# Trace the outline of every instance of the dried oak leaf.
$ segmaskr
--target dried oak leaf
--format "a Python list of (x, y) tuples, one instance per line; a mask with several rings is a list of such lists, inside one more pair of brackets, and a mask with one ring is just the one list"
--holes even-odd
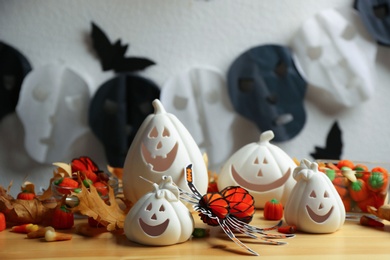
[(119, 229), (123, 229), (126, 212), (120, 208), (116, 200), (115, 195), (113, 189), (109, 186), (109, 200), (108, 204), (101, 198), (95, 187), (91, 185), (88, 190), (83, 184), (82, 189), (80, 193), (71, 193), (79, 199), (79, 203), (76, 207), (72, 208), (72, 212), (79, 212), (84, 215), (91, 217), (106, 227), (108, 231), (113, 231)]
[(20, 224), (29, 223), (40, 224), (48, 222), (50, 220), (53, 213), (53, 209), (45, 206), (39, 199), (27, 200), (14, 199), (9, 193), (9, 187), (6, 191), (1, 185), (0, 188), (0, 212), (3, 212), (8, 222)]

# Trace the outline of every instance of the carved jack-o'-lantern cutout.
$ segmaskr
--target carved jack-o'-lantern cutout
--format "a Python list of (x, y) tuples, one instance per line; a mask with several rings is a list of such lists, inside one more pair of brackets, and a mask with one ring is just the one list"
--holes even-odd
[(266, 131), (260, 135), (260, 141), (257, 143), (252, 143), (243, 147), (230, 157), (223, 167), (218, 180), (218, 186), (222, 188), (228, 186), (241, 186), (249, 191), (255, 200), (255, 206), (258, 208), (263, 208), (266, 202), (274, 198), (279, 199), (283, 204), (286, 200), (295, 183), (292, 177), (292, 172), (296, 166), (292, 159), (278, 147), (269, 143), (274, 135), (272, 131)]
[(345, 220), (345, 210), (340, 197), (328, 177), (324, 174), (318, 171), (318, 165), (307, 160), (303, 160), (300, 165), (300, 166), (295, 169), (293, 174), (297, 182), (285, 206), (285, 219), (288, 224), (297, 226), (299, 230), (311, 233), (331, 233), (337, 231), (343, 224)]
[(194, 181), (200, 192), (206, 193), (208, 182), (208, 176), (206, 166), (201, 153), (198, 147), (189, 132), (175, 116), (165, 111), (160, 101), (156, 99), (153, 103), (155, 109), (155, 113), (148, 116), (141, 125), (128, 152), (125, 162), (123, 176), (123, 186), (125, 198), (135, 202), (146, 193), (149, 191), (149, 185), (138, 177), (142, 176), (149, 180), (156, 182), (160, 180), (163, 175), (169, 175), (177, 185), (183, 189), (188, 190), (184, 176), (184, 170), (183, 165), (193, 164), (197, 169)]
[(185, 205), (179, 199), (179, 191), (177, 187), (173, 185), (171, 176), (164, 176), (161, 185), (153, 184), (154, 190), (144, 195), (131, 209), (125, 219), (124, 230), (125, 234), (129, 240), (146, 245), (154, 245), (158, 246), (165, 245), (170, 245), (183, 242), (189, 239), (192, 233), (194, 226), (194, 222), (192, 216)]

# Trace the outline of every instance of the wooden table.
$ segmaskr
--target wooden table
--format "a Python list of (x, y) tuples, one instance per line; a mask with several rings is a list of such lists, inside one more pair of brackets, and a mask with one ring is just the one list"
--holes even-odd
[[(90, 238), (74, 234), (72, 240), (59, 242), (45, 242), (41, 239), (26, 239), (26, 235), (22, 234), (12, 233), (8, 229), (0, 233), (0, 259), (40, 259), (45, 258), (68, 259), (181, 259), (185, 258), (200, 259), (236, 259), (244, 257), (256, 257), (249, 254), (227, 238), (220, 228), (216, 227), (211, 230), (209, 238), (194, 238), (184, 243), (170, 246), (158, 247), (150, 247), (137, 244), (127, 240), (124, 234), (114, 234), (106, 232), (98, 237)], [(261, 257), (268, 259), (309, 259), (313, 260), (326, 259), (363, 259), (367, 260), (378, 259), (390, 259), (390, 222), (385, 222), (386, 226), (384, 229), (377, 229), (360, 225), (357, 220), (347, 220), (342, 229), (332, 234), (315, 234), (297, 233), (296, 237), (288, 239), (288, 244), (277, 246), (261, 244), (258, 240), (241, 238), (247, 245), (259, 253)], [(261, 227), (270, 226), (275, 222), (263, 220), (262, 211), (257, 211), (252, 224)], [(203, 225), (194, 213), (197, 227)], [(88, 221), (85, 219), (77, 219), (76, 224)]]

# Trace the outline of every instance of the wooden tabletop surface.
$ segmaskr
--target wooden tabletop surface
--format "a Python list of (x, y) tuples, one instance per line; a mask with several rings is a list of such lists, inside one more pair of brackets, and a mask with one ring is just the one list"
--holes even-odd
[[(91, 238), (75, 234), (74, 229), (66, 231), (73, 234), (73, 238), (69, 241), (53, 242), (46, 242), (42, 239), (27, 239), (25, 234), (14, 233), (7, 230), (0, 232), (0, 259), (40, 259), (45, 258), (68, 259), (201, 259), (233, 259), (245, 257), (254, 257), (239, 247), (224, 234), (219, 227), (211, 228), (210, 235), (206, 238), (193, 238), (186, 242), (177, 245), (158, 247), (150, 247), (130, 242), (123, 233), (113, 233), (105, 232), (98, 236)], [(390, 222), (385, 221), (385, 228), (379, 229), (363, 226), (356, 220), (347, 220), (340, 230), (331, 234), (318, 234), (296, 233), (296, 237), (287, 239), (288, 244), (275, 246), (263, 244), (258, 240), (240, 237), (244, 243), (267, 259), (330, 259), (370, 259), (389, 259), (390, 253)], [(262, 211), (257, 211), (251, 224), (261, 227), (272, 226), (275, 222), (263, 220)], [(196, 214), (194, 214), (197, 227), (204, 227)], [(88, 222), (85, 218), (76, 219), (76, 225)]]

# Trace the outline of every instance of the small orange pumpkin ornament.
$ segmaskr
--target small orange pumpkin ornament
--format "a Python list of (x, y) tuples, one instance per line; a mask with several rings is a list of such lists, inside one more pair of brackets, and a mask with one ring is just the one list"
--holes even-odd
[(284, 210), (282, 203), (281, 203), (276, 199), (271, 199), (271, 200), (266, 202), (264, 207), (263, 214), (264, 218), (267, 220), (280, 220), (283, 218)]
[(53, 214), (52, 223), (52, 227), (56, 229), (69, 229), (73, 227), (74, 223), (74, 214), (64, 205), (60, 205), (62, 206), (57, 207), (54, 212)]

